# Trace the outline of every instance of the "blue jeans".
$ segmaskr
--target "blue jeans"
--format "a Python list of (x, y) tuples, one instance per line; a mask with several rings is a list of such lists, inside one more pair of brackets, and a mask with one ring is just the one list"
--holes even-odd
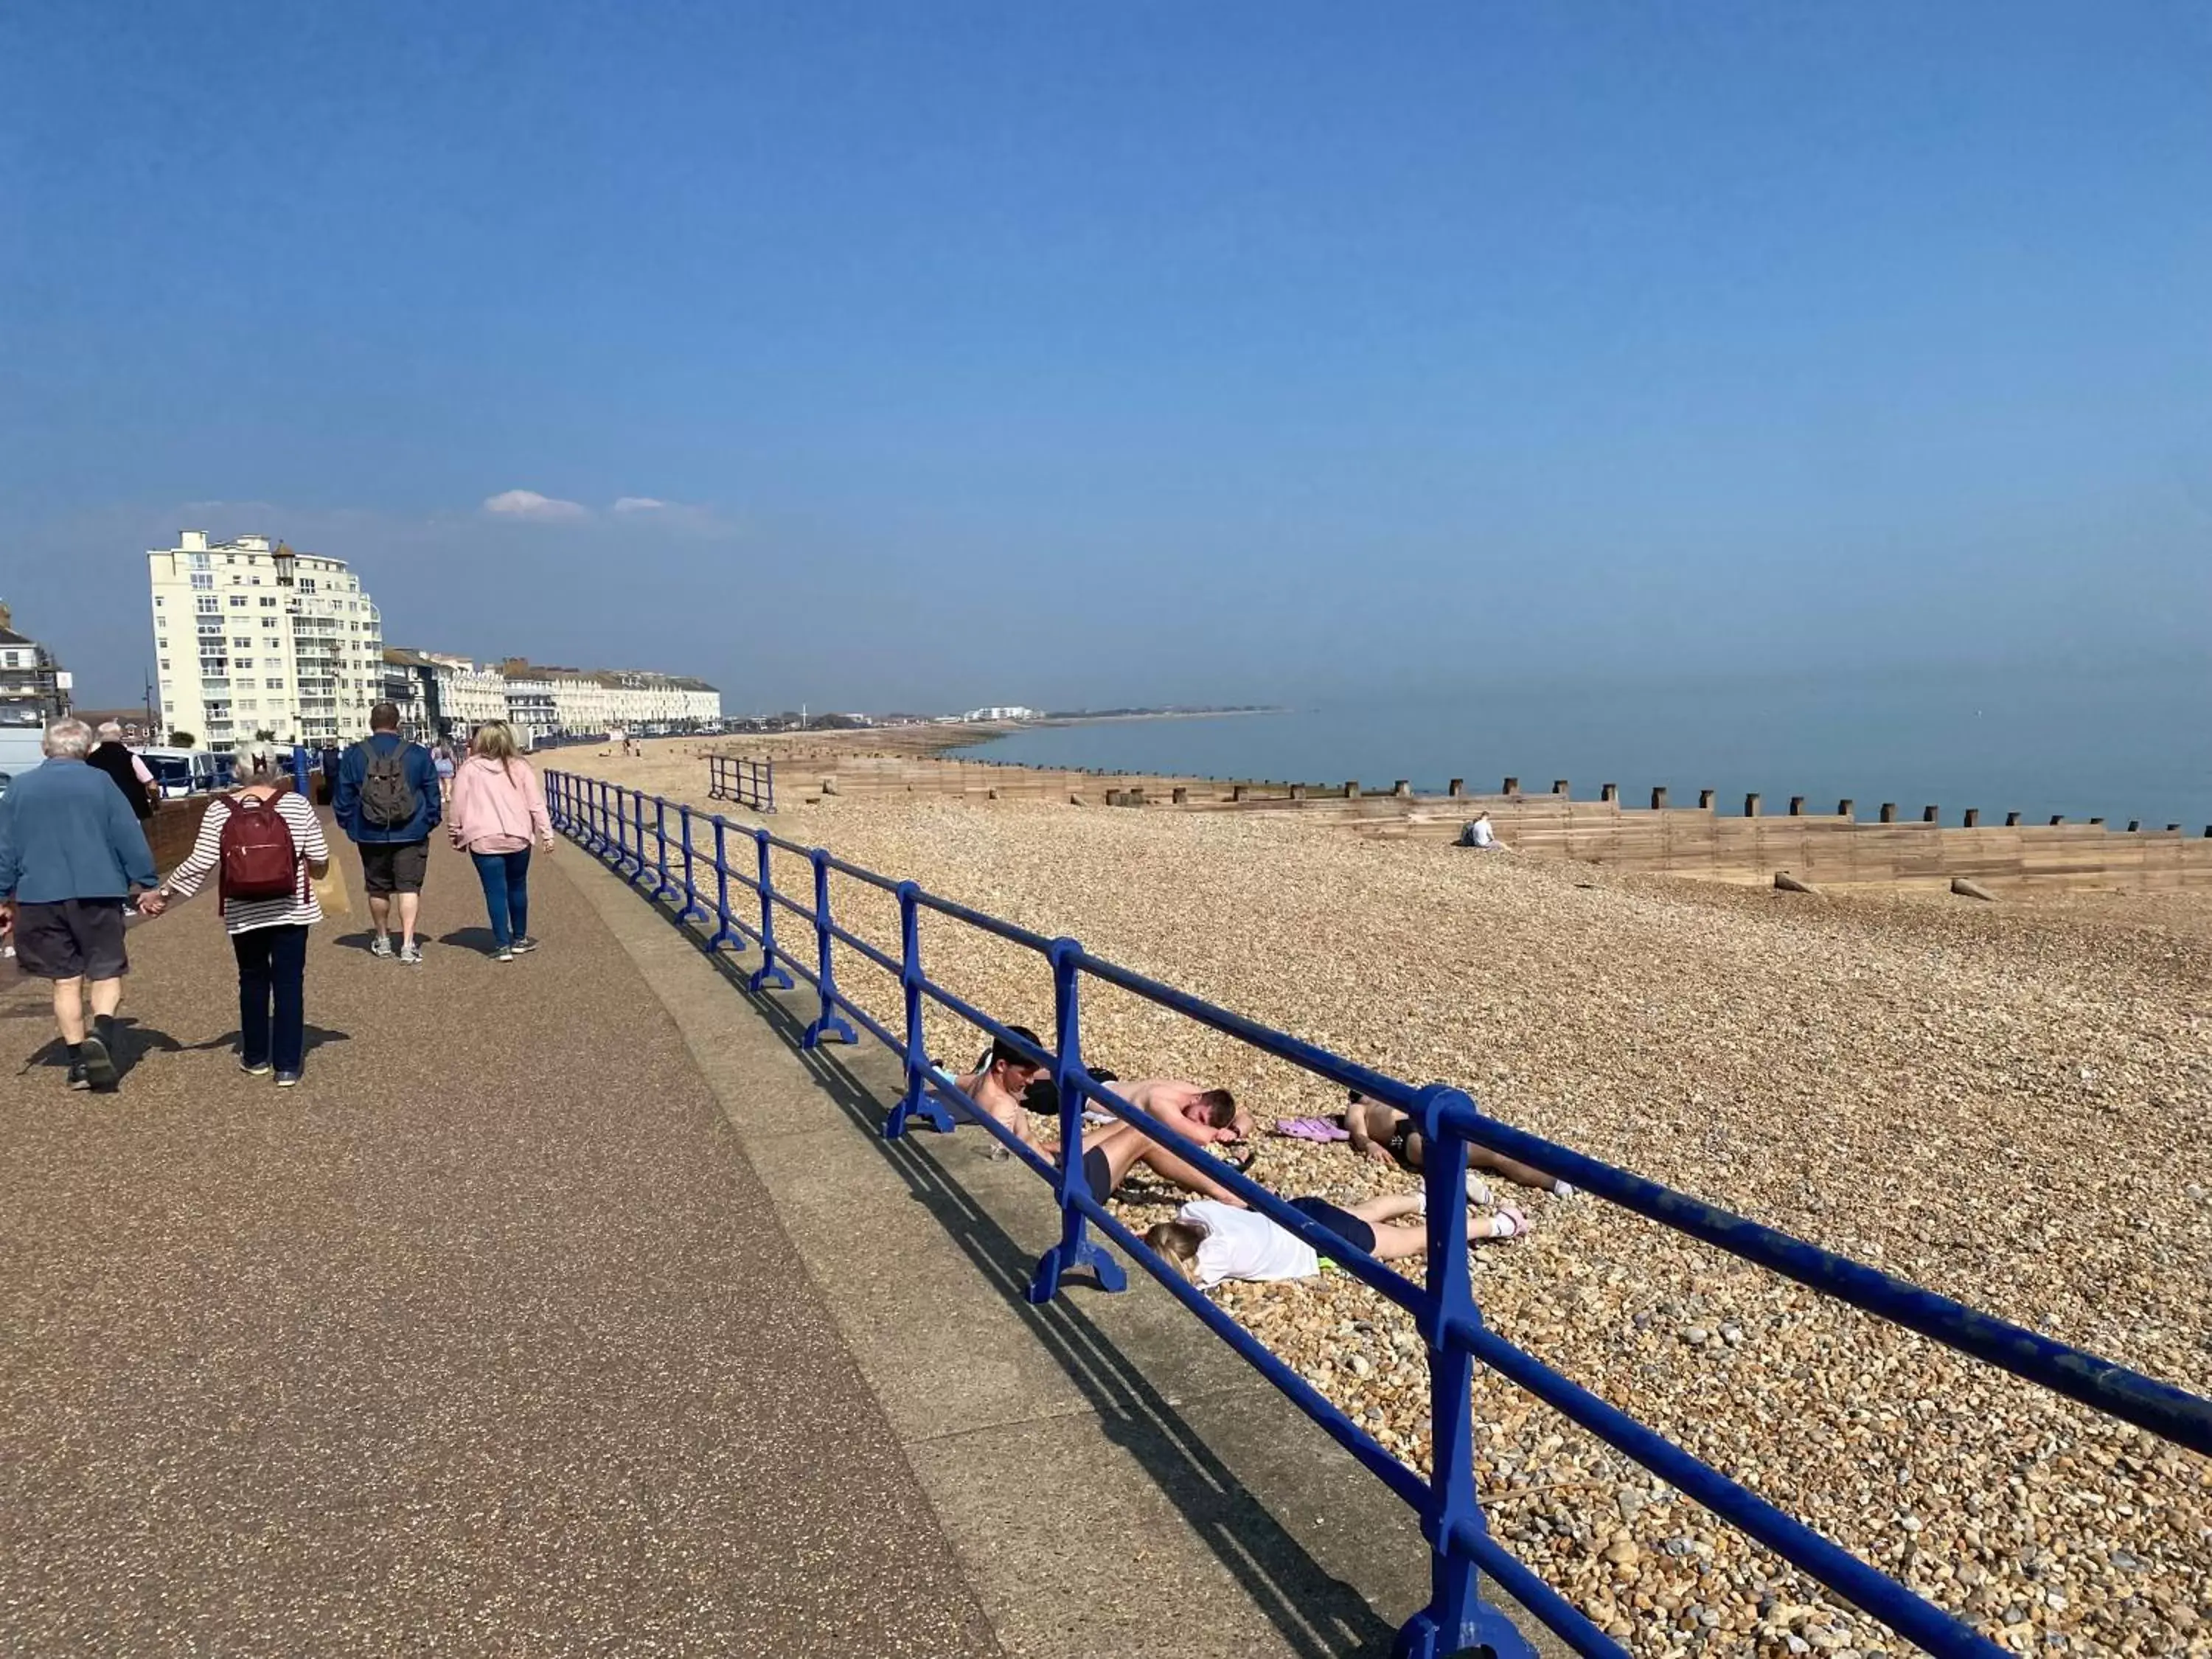
[(527, 936), (527, 874), (532, 852), (526, 848), (510, 853), (473, 853), (470, 854), (483, 888), (489, 923), (496, 948), (508, 949), (516, 939)]

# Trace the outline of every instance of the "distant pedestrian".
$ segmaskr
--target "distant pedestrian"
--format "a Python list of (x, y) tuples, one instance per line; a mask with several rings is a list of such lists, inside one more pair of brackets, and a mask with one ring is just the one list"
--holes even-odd
[(98, 741), (87, 757), (88, 763), (112, 779), (136, 817), (142, 822), (152, 816), (159, 792), (153, 775), (143, 759), (125, 744), (123, 728), (118, 722), (103, 722), (95, 732)]
[(307, 800), (280, 778), (264, 774), (234, 793), (210, 803), (191, 853), (170, 875), (156, 898), (191, 897), (210, 870), (218, 872), (219, 912), (234, 949), (240, 979), (240, 1068), (252, 1077), (274, 1075), (277, 1087), (294, 1087), (302, 1078), (305, 1044), (304, 976), (309, 928), (323, 916), (312, 882), (327, 871), (330, 850), (319, 821)]
[(125, 940), (125, 904), (134, 886), (148, 891), (140, 906), (149, 916), (160, 914), (157, 875), (141, 823), (108, 778), (84, 763), (93, 745), (93, 730), (82, 721), (67, 718), (48, 726), (43, 739), (44, 764), (15, 776), (0, 799), (0, 912), (9, 916), (19, 963), (24, 973), (52, 981), (54, 1016), (68, 1056), (67, 1085), (75, 1090), (112, 1087), (117, 1079), (114, 1023), (128, 963)]
[(450, 809), (452, 804), (457, 767), (454, 757), (450, 748), (441, 743), (434, 752), (434, 762), (439, 782), (442, 804)]
[(342, 763), (342, 752), (335, 743), (325, 743), (320, 750), (319, 758), (321, 777), (318, 799), (322, 804), (334, 805), (338, 773)]
[(428, 836), (442, 819), (442, 804), (435, 768), (427, 750), (399, 737), (398, 708), (386, 701), (370, 710), (371, 736), (347, 750), (340, 763), (333, 816), (359, 850), (373, 927), (371, 955), (387, 959), (394, 954), (389, 927), (396, 908), (401, 934), (398, 958), (406, 965), (421, 965), (422, 957), (416, 937), (421, 893), (427, 868)]
[(521, 757), (508, 723), (493, 720), (478, 728), (455, 779), (449, 832), (453, 846), (469, 852), (483, 885), (496, 959), (504, 962), (538, 948), (528, 931), (527, 878), (533, 837), (549, 855), (555, 843), (542, 786), (532, 765)]

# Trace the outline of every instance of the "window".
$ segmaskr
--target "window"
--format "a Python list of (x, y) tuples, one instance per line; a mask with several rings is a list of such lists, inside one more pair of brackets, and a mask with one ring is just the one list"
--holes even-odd
[(316, 592), (316, 582), (313, 578), (301, 579), (297, 585), (301, 593), (311, 594)]
[(277, 601), (274, 596), (263, 596), (260, 600), (260, 604), (263, 608), (272, 609), (276, 607)]
[(272, 678), (264, 680), (264, 690), (279, 690), (284, 689), (285, 681), (279, 678)]
[(159, 660), (159, 669), (164, 672), (169, 672), (171, 665), (168, 659), (163, 658)]
[(215, 596), (210, 594), (196, 597), (196, 611), (203, 615), (218, 613), (221, 608), (220, 600)]
[(196, 590), (212, 589), (215, 585), (213, 574), (206, 573), (195, 572), (190, 578), (190, 586)]
[(157, 610), (162, 608), (164, 604), (163, 597), (158, 594), (154, 597), (154, 605)]
[(241, 594), (234, 594), (229, 597), (229, 605), (235, 608), (244, 608), (247, 603), (247, 596)]
[(254, 666), (253, 659), (249, 656), (238, 656), (234, 659), (238, 667), (241, 669), (250, 670)]
[(193, 552), (186, 556), (188, 568), (196, 571), (205, 571), (209, 569), (211, 562), (210, 556), (204, 552)]

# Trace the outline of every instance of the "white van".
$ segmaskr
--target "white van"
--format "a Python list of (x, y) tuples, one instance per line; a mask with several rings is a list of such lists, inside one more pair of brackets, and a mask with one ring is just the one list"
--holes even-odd
[(138, 752), (150, 771), (154, 774), (165, 799), (228, 790), (234, 782), (234, 757), (209, 750), (149, 747)]

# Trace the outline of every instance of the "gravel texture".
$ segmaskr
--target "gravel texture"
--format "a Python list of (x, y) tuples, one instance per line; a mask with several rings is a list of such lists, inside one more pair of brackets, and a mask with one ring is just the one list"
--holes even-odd
[(13, 1066), (0, 1083), (0, 1653), (59, 1654), (986, 1655), (999, 1649), (888, 1426), (672, 1024), (586, 902), (555, 869), (533, 872), (533, 925), (545, 948), (507, 965), (489, 961), (478, 889), (465, 860), (438, 848), (430, 869), (424, 967), (372, 960), (358, 926), (325, 926), (310, 948), (307, 1081), (289, 1093), (236, 1070), (234, 975), (210, 902), (198, 900), (133, 932), (127, 1012), (134, 1066), (114, 1096), (64, 1093), (41, 987), (0, 983), (0, 1034)]
[[(1035, 805), (793, 799), (773, 823), (778, 832), (1091, 949), (1405, 1078), (1457, 1082), (1503, 1118), (2202, 1393), (2212, 1390), (2212, 902), (2200, 895), (1996, 905), (1863, 894), (1825, 901), (1315, 831), (1278, 817)], [(2022, 1653), (2212, 1654), (2212, 1465), (1594, 1200), (1523, 1194), (1535, 1236), (1476, 1253), (1477, 1291), (1492, 1327)], [(1478, 1475), (1499, 1534), (1638, 1653), (1896, 1654), (1902, 1644), (1501, 1380), (1478, 1381)], [(1221, 1301), (1416, 1467), (1429, 1456), (1424, 1366), (1407, 1320), (1346, 1276), (1304, 1285), (1224, 1286)], [(1164, 1012), (1096, 986), (1085, 1000), (1086, 1058), (1128, 1076), (1166, 1072), (1229, 1085), (1267, 1120), (1337, 1109), (1326, 1087)], [(1049, 982), (1035, 957), (934, 917), (923, 942), (932, 974), (1002, 1017), (1048, 1029)], [(1255, 1176), (1281, 1192), (1351, 1200), (1412, 1180), (1332, 1149), (1265, 1137)], [(704, 805), (704, 767), (688, 749), (570, 763)], [(840, 920), (895, 950), (888, 902), (842, 880), (833, 895)], [(843, 988), (896, 1025), (890, 981), (841, 953)], [(964, 1058), (974, 1031), (936, 1018), (932, 1051)], [(1133, 1183), (1123, 1207), (1142, 1226), (1173, 1201)], [(779, 858), (776, 878), (803, 894), (804, 861)]]

